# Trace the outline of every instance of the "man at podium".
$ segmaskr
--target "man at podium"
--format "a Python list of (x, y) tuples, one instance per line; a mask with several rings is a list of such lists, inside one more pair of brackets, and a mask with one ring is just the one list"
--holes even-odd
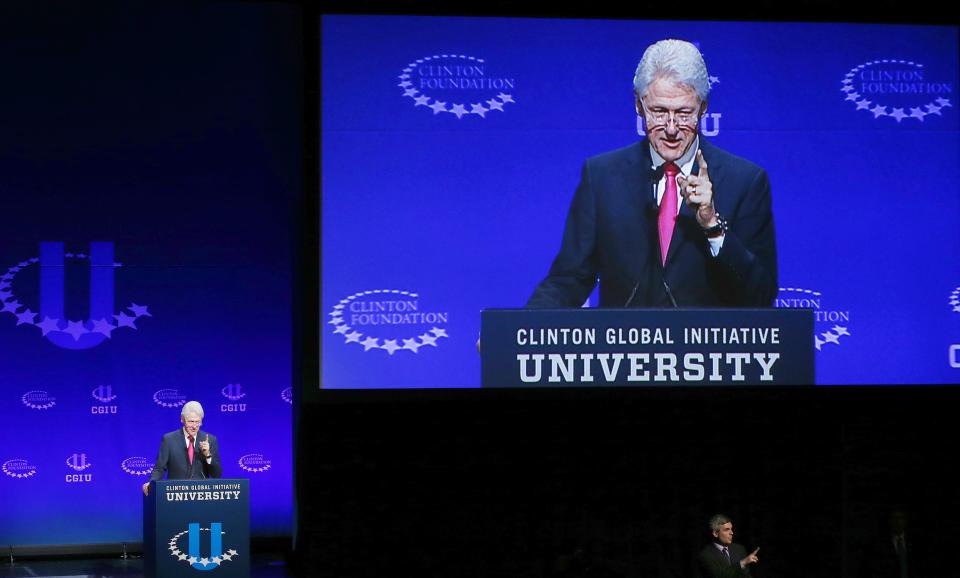
[(662, 40), (646, 48), (634, 75), (634, 101), (639, 123), (642, 118), (645, 138), (629, 146), (587, 159), (569, 210), (561, 246), (549, 272), (528, 300), (527, 307), (542, 308), (580, 307), (599, 281), (601, 307), (770, 307), (777, 293), (777, 265), (770, 185), (765, 170), (714, 145), (700, 135), (700, 125), (707, 108), (712, 79), (697, 46), (681, 40)]
[(214, 436), (206, 432), (200, 432), (204, 411), (200, 403), (196, 401), (190, 401), (183, 405), (181, 413), (182, 428), (163, 435), (153, 471), (148, 482), (143, 485), (143, 494), (148, 496), (150, 482), (163, 479), (165, 472), (168, 479), (195, 479), (220, 478), (222, 474), (217, 441)]

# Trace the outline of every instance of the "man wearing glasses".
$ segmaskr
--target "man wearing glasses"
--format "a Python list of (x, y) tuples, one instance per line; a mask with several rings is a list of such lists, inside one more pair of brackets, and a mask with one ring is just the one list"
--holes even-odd
[(143, 494), (148, 496), (150, 481), (160, 481), (166, 472), (168, 479), (195, 479), (220, 478), (222, 473), (216, 437), (206, 432), (200, 432), (204, 413), (201, 403), (194, 401), (185, 403), (181, 411), (181, 419), (182, 427), (163, 436), (150, 480), (142, 486)]
[(600, 306), (621, 307), (771, 306), (777, 291), (777, 264), (770, 187), (766, 172), (756, 165), (716, 147), (699, 135), (698, 126), (708, 104), (710, 87), (705, 62), (695, 45), (681, 40), (662, 40), (648, 47), (638, 65), (634, 79), (636, 113), (644, 119), (645, 138), (638, 143), (588, 159), (583, 166), (581, 179), (570, 208), (560, 250), (546, 278), (540, 283), (527, 303), (527, 307), (580, 307), (600, 280)]

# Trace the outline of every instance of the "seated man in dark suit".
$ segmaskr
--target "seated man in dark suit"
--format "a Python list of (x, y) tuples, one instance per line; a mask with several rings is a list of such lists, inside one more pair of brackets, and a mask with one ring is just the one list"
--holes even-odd
[[(162, 480), (166, 472), (168, 479), (194, 479), (219, 478), (222, 474), (217, 441), (214, 436), (206, 432), (200, 433), (204, 412), (200, 402), (190, 401), (183, 406), (181, 413), (182, 427), (163, 436), (150, 481)], [(143, 485), (144, 496), (149, 494), (149, 481)]]
[(697, 560), (701, 578), (741, 578), (750, 576), (749, 565), (759, 562), (757, 556), (759, 547), (747, 556), (746, 550), (742, 545), (733, 543), (733, 526), (731, 521), (728, 517), (719, 514), (712, 517), (710, 521), (710, 528), (714, 539), (712, 543), (704, 547), (697, 556)]
[(771, 307), (777, 292), (777, 263), (770, 186), (766, 171), (755, 164), (716, 147), (699, 134), (700, 121), (707, 109), (710, 87), (709, 76), (701, 54), (693, 44), (678, 40), (662, 40), (647, 48), (633, 77), (636, 113), (644, 120), (645, 138), (640, 142), (587, 159), (568, 213), (561, 246), (549, 272), (526, 303), (528, 307), (580, 307), (599, 281), (601, 307)]

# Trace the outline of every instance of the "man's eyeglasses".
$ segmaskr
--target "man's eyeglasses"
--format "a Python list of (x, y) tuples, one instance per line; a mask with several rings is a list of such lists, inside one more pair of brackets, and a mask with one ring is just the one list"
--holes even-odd
[(699, 123), (699, 115), (697, 112), (677, 111), (667, 111), (663, 110), (657, 111), (649, 111), (644, 107), (644, 116), (649, 126), (653, 127), (666, 126), (671, 120), (679, 127), (693, 128)]

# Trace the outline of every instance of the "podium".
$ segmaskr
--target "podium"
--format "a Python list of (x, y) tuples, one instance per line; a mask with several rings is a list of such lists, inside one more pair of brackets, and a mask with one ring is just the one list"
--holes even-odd
[(482, 387), (649, 386), (695, 385), (700, 386), (749, 385), (757, 386), (813, 385), (815, 381), (814, 352), (814, 311), (807, 309), (582, 309), (492, 309), (481, 312)]
[(198, 571), (216, 571), (216, 577), (250, 578), (249, 479), (206, 479), (201, 480), (165, 480), (151, 483), (149, 495), (144, 497), (143, 533), (144, 571), (147, 577), (172, 578), (198, 575)]

